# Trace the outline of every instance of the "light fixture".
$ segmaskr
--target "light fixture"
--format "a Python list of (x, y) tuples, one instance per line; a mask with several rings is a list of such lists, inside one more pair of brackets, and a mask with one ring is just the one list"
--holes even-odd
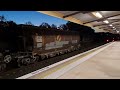
[(116, 28), (112, 29), (115, 30), (116, 30)]
[(106, 23), (110, 23), (106, 20), (102, 22)]
[(112, 24), (108, 25), (111, 26), (112, 26)]
[(116, 32), (119, 33), (119, 31)]
[(115, 28), (114, 26), (113, 28)]
[(92, 14), (97, 17), (100, 18), (104, 17), (98, 12), (93, 12)]

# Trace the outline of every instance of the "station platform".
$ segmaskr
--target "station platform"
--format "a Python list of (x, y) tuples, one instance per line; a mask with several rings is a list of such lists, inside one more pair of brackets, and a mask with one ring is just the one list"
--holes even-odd
[(96, 48), (78, 55), (74, 56), (59, 62), (44, 68), (30, 73), (26, 75), (22, 76), (16, 79), (120, 79), (120, 42), (112, 42), (107, 44), (106, 44), (102, 46)]

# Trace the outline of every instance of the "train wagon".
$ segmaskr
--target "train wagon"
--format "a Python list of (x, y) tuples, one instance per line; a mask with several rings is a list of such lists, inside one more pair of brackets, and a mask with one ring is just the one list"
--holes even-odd
[[(0, 64), (2, 68), (5, 67), (5, 64), (11, 63), (13, 61), (17, 62), (18, 66), (24, 65), (28, 65), (28, 64), (36, 62), (34, 61), (38, 61), (42, 60), (46, 58), (55, 57), (53, 56), (59, 55), (70, 52), (76, 50), (80, 49), (80, 36), (78, 32), (74, 31), (66, 31), (55, 29), (41, 29), (38, 27), (32, 27), (23, 25), (19, 25), (17, 29), (15, 30), (14, 31), (17, 37), (15, 37), (15, 40), (11, 42), (13, 43), (14, 42), (15, 44), (13, 48), (11, 49), (15, 48), (14, 52), (11, 52), (4, 55), (3, 58), (2, 63)], [(11, 47), (9, 50), (10, 51)], [(4, 63), (4, 66), (3, 64)]]
[(61, 54), (62, 54), (76, 50), (80, 47), (79, 41), (80, 43), (80, 37), (78, 33), (76, 32), (64, 31), (52, 30), (54, 31), (50, 30), (40, 30), (40, 34), (39, 32), (37, 33), (35, 33), (34, 37), (33, 35), (34, 47), (33, 51), (34, 55), (35, 53), (40, 56), (41, 56), (42, 59), (55, 56)]

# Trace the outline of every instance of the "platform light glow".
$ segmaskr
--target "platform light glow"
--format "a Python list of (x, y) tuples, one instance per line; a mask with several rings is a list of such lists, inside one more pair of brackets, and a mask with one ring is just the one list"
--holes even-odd
[(119, 31), (116, 32), (119, 33)]
[(98, 12), (93, 12), (92, 14), (97, 17), (100, 18), (104, 17)]
[(111, 23), (109, 26), (113, 26)]
[(108, 24), (109, 22), (107, 20), (103, 21), (103, 22)]
[(115, 30), (116, 30), (116, 28), (112, 29)]

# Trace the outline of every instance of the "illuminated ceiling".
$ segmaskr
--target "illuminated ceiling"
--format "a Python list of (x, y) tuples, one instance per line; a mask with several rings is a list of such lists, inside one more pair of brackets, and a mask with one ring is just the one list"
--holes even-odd
[(96, 32), (106, 32), (115, 33), (119, 33), (120, 27), (120, 11), (37, 11), (51, 16), (52, 16), (64, 19), (65, 20), (66, 20), (80, 24), (92, 27)]

